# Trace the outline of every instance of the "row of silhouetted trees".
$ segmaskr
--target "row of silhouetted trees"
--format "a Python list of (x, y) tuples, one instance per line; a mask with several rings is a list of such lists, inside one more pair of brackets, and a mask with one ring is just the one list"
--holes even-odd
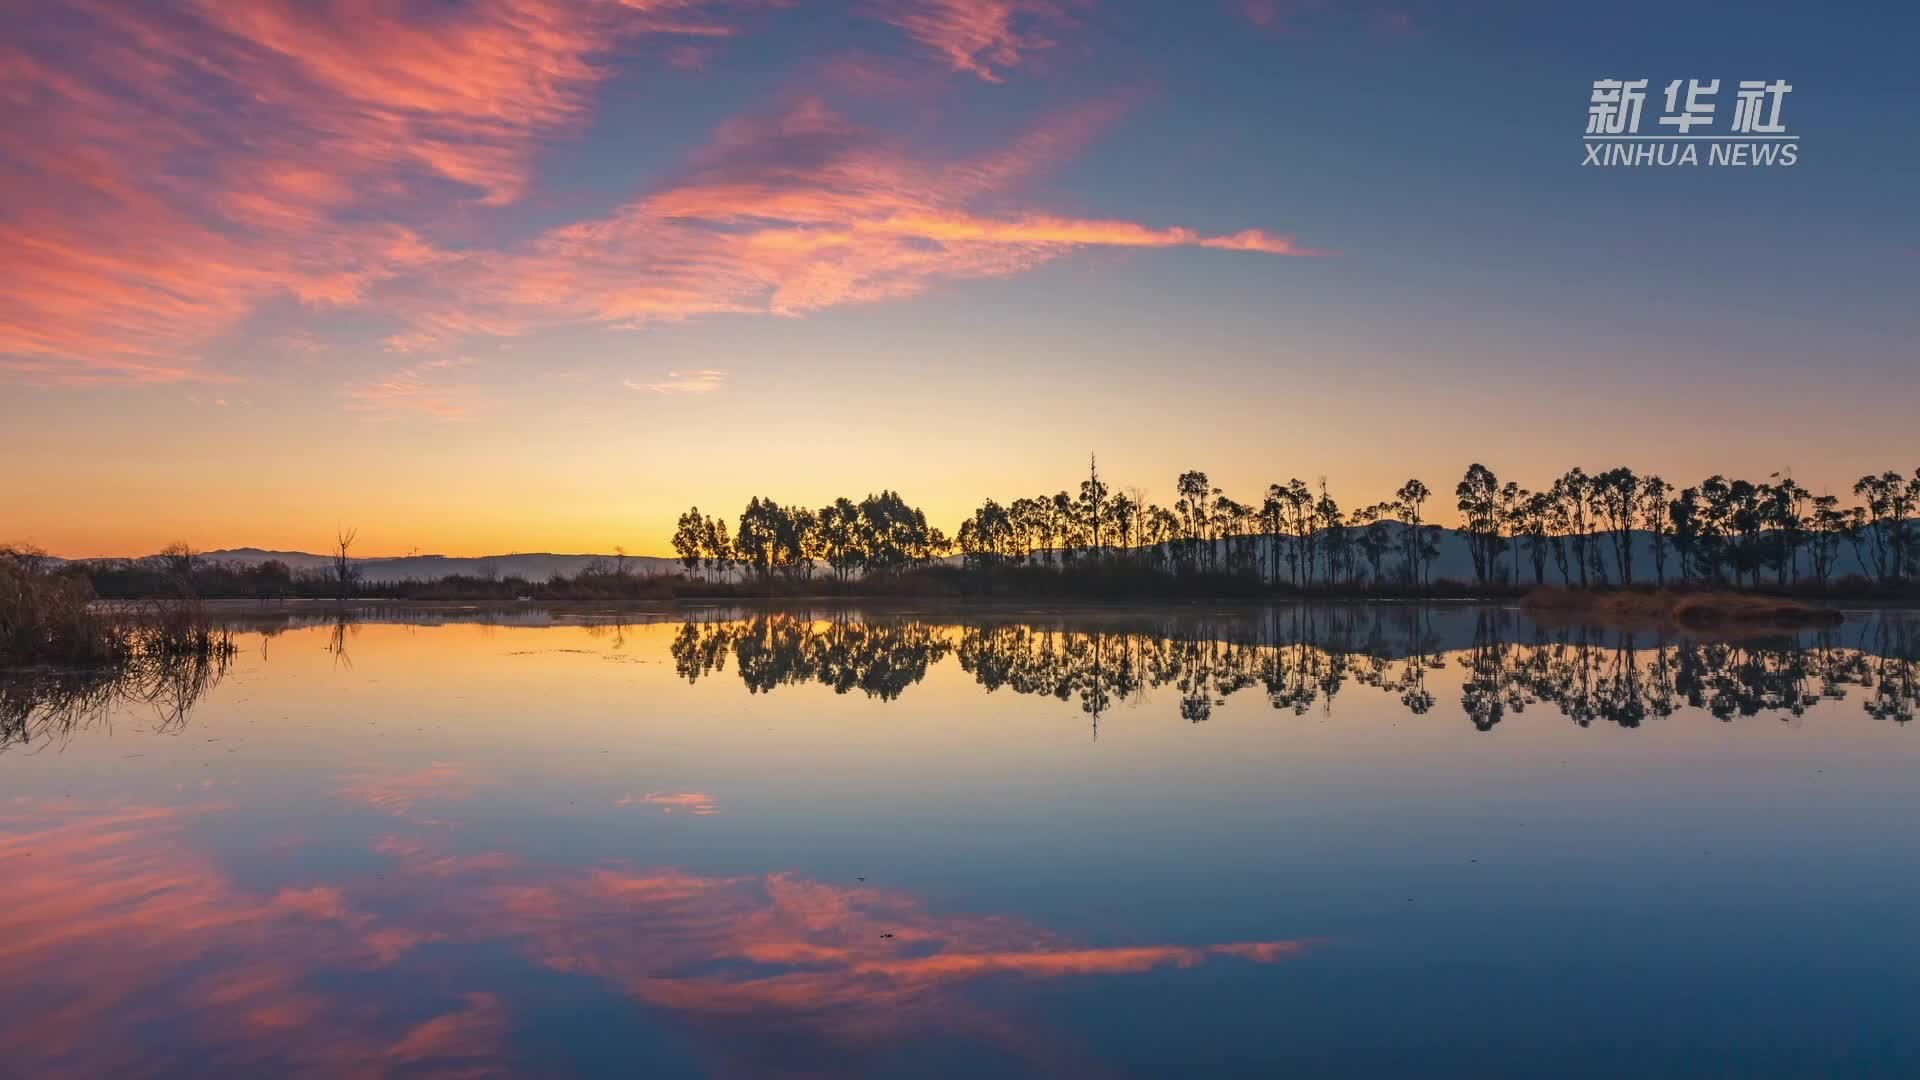
[[(1346, 511), (1324, 481), (1273, 483), (1259, 499), (1237, 500), (1196, 470), (1179, 474), (1171, 506), (1150, 502), (1140, 489), (1112, 490), (1092, 463), (1077, 491), (982, 503), (950, 539), (892, 490), (814, 510), (753, 498), (731, 532), (727, 520), (692, 509), (680, 517), (672, 546), (688, 573), (804, 578), (823, 566), (838, 578), (904, 570), (956, 553), (969, 568), (1131, 563), (1168, 574), (1219, 573), (1290, 585), (1427, 584), (1447, 530), (1432, 520), (1432, 491), (1418, 478), (1409, 479), (1385, 500)], [(1844, 564), (1887, 585), (1903, 585), (1920, 565), (1920, 469), (1910, 477), (1892, 471), (1864, 476), (1851, 488), (1856, 501), (1812, 492), (1777, 474), (1758, 483), (1716, 475), (1685, 489), (1623, 466), (1591, 474), (1576, 466), (1538, 492), (1501, 479), (1476, 462), (1454, 487), (1458, 526), (1477, 583), (1575, 586), (1692, 583), (1739, 585), (1830, 583)]]
[[(1739, 585), (1829, 583), (1845, 548), (1860, 568), (1886, 584), (1904, 583), (1920, 551), (1920, 535), (1911, 522), (1920, 500), (1920, 469), (1909, 479), (1894, 471), (1860, 477), (1852, 489), (1859, 503), (1844, 506), (1836, 494), (1814, 494), (1788, 477), (1759, 483), (1717, 475), (1679, 491), (1658, 475), (1641, 476), (1625, 466), (1590, 475), (1576, 466), (1537, 493), (1498, 479), (1489, 468), (1475, 463), (1456, 487), (1457, 505), (1478, 581), (1521, 580), (1520, 561), (1529, 565), (1534, 583), (1544, 583), (1551, 562), (1564, 585), (1667, 583), (1674, 580)], [(1643, 551), (1652, 565), (1635, 565)]]
[(680, 517), (672, 542), (677, 557), (689, 573), (703, 571), (727, 576), (740, 569), (757, 577), (809, 578), (820, 565), (842, 580), (852, 575), (890, 573), (930, 563), (952, 549), (949, 539), (939, 530), (930, 526), (923, 511), (907, 504), (896, 492), (885, 491), (856, 502), (843, 497), (816, 511), (802, 506), (783, 506), (769, 498), (754, 497), (738, 518), (737, 529), (730, 534), (725, 518), (705, 515), (695, 506)]

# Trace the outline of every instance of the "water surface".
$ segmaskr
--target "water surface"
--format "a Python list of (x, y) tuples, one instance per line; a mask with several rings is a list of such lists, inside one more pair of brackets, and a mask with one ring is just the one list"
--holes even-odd
[(1721, 641), (1536, 624), (1504, 609), (1383, 606), (1077, 614), (713, 610), (624, 621), (557, 614), (293, 616), (253, 624), (227, 667), (149, 672), (137, 683), (0, 678), (0, 1070), (29, 1075), (1169, 1076), (1912, 1076), (1920, 1073), (1913, 833), (1920, 628), (1903, 614), (1863, 614), (1832, 630)]

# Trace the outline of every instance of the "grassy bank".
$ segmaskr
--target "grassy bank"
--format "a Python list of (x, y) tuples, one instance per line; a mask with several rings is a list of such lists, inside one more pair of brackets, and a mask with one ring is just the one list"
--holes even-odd
[(1601, 591), (1543, 588), (1529, 592), (1522, 603), (1530, 612), (1605, 624), (1667, 624), (1696, 627), (1735, 625), (1777, 627), (1819, 626), (1842, 621), (1839, 610), (1815, 606), (1793, 598), (1715, 590), (1665, 589)]
[[(687, 600), (807, 599), (914, 599), (1129, 602), (1209, 600), (1248, 601), (1303, 599), (1518, 599), (1525, 590), (1511, 586), (1475, 586), (1447, 581), (1416, 585), (1393, 583), (1317, 583), (1304, 587), (1266, 581), (1254, 574), (1202, 571), (1177, 573), (1118, 561), (1065, 566), (1011, 565), (981, 568), (935, 565), (842, 578), (824, 570), (814, 574), (733, 575), (718, 579), (678, 574), (585, 573), (536, 581), (521, 578), (454, 575), (434, 579), (356, 583), (345, 595), (333, 581), (294, 578), (268, 590), (257, 589), (255, 580), (205, 567), (195, 574), (200, 595), (208, 599), (273, 601), (280, 599), (490, 603), (512, 602), (638, 604)], [(106, 579), (95, 578), (100, 597), (135, 601), (167, 587), (159, 577), (137, 579), (119, 572)]]
[(98, 605), (87, 577), (57, 570), (38, 552), (0, 547), (0, 667), (46, 666), (110, 668), (146, 660), (207, 658), (229, 654), (234, 649), (227, 631), (214, 627), (201, 600), (188, 589), (178, 589), (173, 597), (157, 597), (109, 608)]
[[(1481, 584), (1443, 579), (1417, 584), (1390, 581), (1316, 582), (1303, 586), (1266, 580), (1254, 574), (1197, 571), (1177, 573), (1126, 563), (1091, 563), (1064, 567), (1013, 565), (983, 568), (940, 565), (841, 579), (829, 574), (711, 579), (681, 575), (585, 574), (542, 581), (456, 576), (427, 581), (361, 583), (350, 596), (363, 600), (510, 603), (522, 600), (545, 603), (647, 604), (680, 601), (775, 599), (872, 599), (1119, 603), (1366, 601), (1518, 601), (1539, 589), (1526, 584)], [(1892, 588), (1857, 578), (1825, 585), (1770, 586), (1757, 590), (1717, 590), (1718, 595), (1777, 598), (1810, 606), (1920, 606), (1920, 587)], [(239, 590), (225, 599), (299, 598), (325, 600), (338, 598), (337, 590), (311, 586), (262, 597)], [(1552, 591), (1597, 596), (1653, 591), (1575, 588)], [(1669, 592), (1702, 595), (1705, 588), (1675, 587)]]

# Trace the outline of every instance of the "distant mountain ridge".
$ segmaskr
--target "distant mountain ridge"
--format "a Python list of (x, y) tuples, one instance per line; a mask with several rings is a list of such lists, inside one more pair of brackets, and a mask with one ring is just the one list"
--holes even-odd
[[(568, 554), (539, 552), (502, 554), (477, 557), (451, 557), (437, 554), (352, 558), (353, 565), (360, 570), (362, 580), (371, 583), (436, 579), (454, 575), (471, 576), (517, 577), (542, 583), (557, 575), (573, 576), (597, 562), (613, 567), (620, 559), (614, 554)], [(332, 556), (298, 551), (280, 551), (248, 547), (203, 551), (201, 559), (250, 566), (271, 560), (281, 561), (295, 571), (325, 571), (333, 566)], [(623, 560), (628, 571), (638, 574), (675, 573), (681, 569), (676, 559), (629, 555)]]

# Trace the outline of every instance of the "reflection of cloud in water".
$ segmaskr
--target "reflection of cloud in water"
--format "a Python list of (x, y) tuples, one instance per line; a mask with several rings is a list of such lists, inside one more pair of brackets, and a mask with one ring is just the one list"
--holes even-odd
[(0, 1035), (0, 1060), (32, 1063), (34, 1075), (123, 1075), (143, 1072), (191, 1047), (209, 1074), (276, 1070), (375, 1076), (421, 1038), (417, 1019), (368, 1010), (363, 1003), (314, 989), (309, 976), (314, 970), (367, 971), (388, 964), (431, 935), (351, 911), (341, 889), (319, 885), (254, 893), (235, 884), (208, 858), (185, 845), (187, 821), (213, 808), (83, 807), (14, 803), (0, 820), (0, 1004), (11, 1021)]
[(35, 1061), (37, 1074), (134, 1072), (158, 1060), (194, 1060), (209, 1071), (377, 1075), (421, 1067), (456, 1071), (509, 1069), (515, 985), (496, 966), (458, 967), (468, 951), (424, 946), (501, 946), (552, 972), (592, 978), (647, 1006), (672, 1011), (694, 1031), (716, 1069), (752, 1074), (774, 1067), (778, 1036), (802, 1037), (826, 1071), (856, 1071), (867, 1055), (934, 1035), (963, 1037), (1051, 1069), (1063, 1051), (1006, 1008), (1007, 981), (1121, 975), (1218, 961), (1271, 963), (1299, 952), (1301, 941), (1092, 947), (1011, 917), (935, 913), (900, 891), (813, 881), (791, 874), (715, 876), (613, 863), (585, 869), (533, 865), (503, 853), (448, 853), (417, 837), (390, 835), (371, 840), (383, 867), (356, 878), (250, 890), (189, 844), (188, 823), (218, 808), (82, 807), (16, 801), (0, 819), (0, 1005), (13, 1021), (0, 1038), (6, 1061)]
[(883, 889), (820, 882), (785, 873), (724, 877), (613, 864), (578, 872), (532, 876), (519, 866), (475, 872), (451, 884), (439, 915), (458, 937), (508, 933), (528, 958), (552, 970), (601, 979), (642, 1003), (673, 1011), (710, 1037), (708, 1047), (727, 1069), (754, 1074), (791, 1061), (755, 1059), (753, 1049), (777, 1034), (804, 1037), (815, 1059), (855, 1065), (874, 1044), (900, 1045), (935, 1032), (985, 1040), (1012, 1054), (1040, 1053), (1046, 1043), (988, 1005), (991, 980), (1134, 974), (1158, 968), (1191, 967), (1221, 956), (1268, 964), (1300, 951), (1303, 942), (1275, 941), (1196, 946), (1086, 947), (1034, 925), (1006, 917), (935, 914), (910, 895)]
[(478, 783), (458, 765), (448, 762), (435, 761), (424, 767), (405, 771), (371, 766), (341, 778), (343, 794), (351, 801), (364, 804), (375, 810), (422, 824), (447, 824), (441, 820), (416, 817), (416, 807), (423, 801), (463, 801), (472, 795)]
[(717, 813), (719, 809), (711, 796), (698, 792), (669, 793), (665, 792), (654, 792), (641, 796), (624, 796), (615, 801), (616, 807), (641, 806), (658, 806), (665, 812), (670, 813), (678, 809), (694, 815), (705, 816)]

